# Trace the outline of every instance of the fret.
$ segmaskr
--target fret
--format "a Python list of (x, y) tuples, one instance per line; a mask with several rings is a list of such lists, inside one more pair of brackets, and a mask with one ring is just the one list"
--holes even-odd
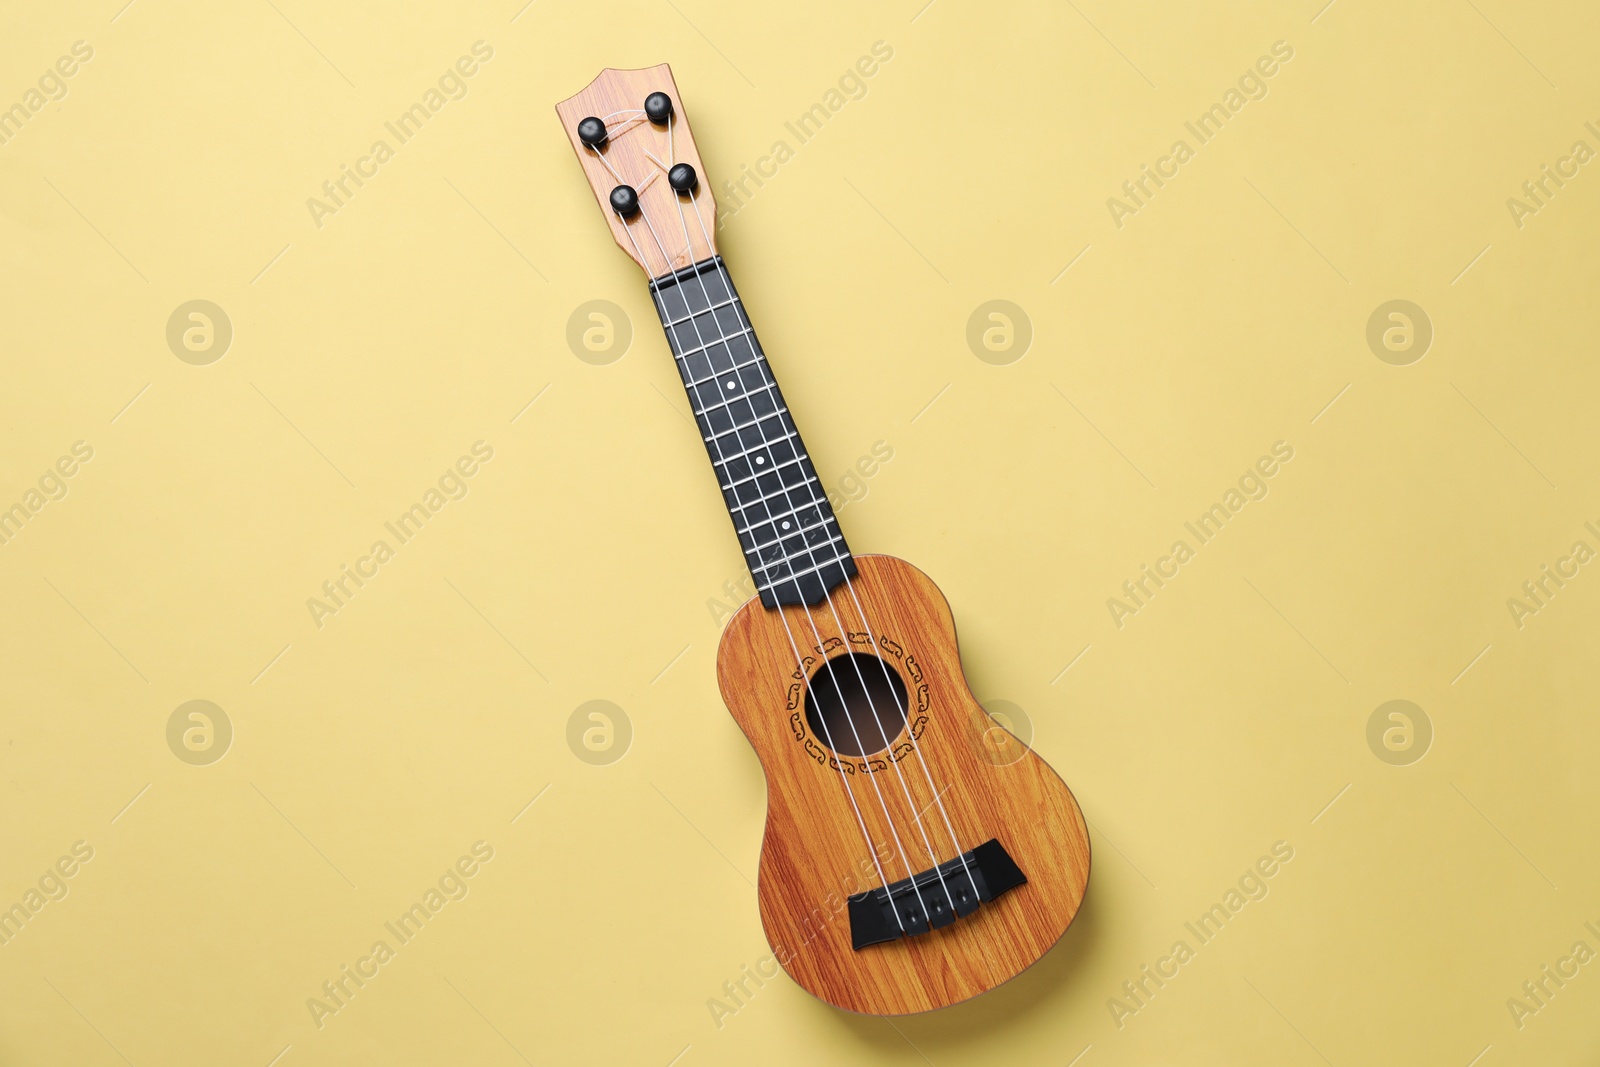
[[(694, 412), (698, 415), (707, 416), (712, 412), (720, 409), (727, 408), (735, 401), (746, 399), (761, 393), (769, 393), (777, 389), (777, 382), (769, 382), (756, 388), (741, 392), (736, 395), (722, 394), (712, 394), (724, 396), (723, 403), (714, 405), (708, 405)], [(694, 395), (698, 399), (698, 389)]]
[(698, 426), (717, 437), (751, 428), (752, 422), (759, 431), (761, 424), (777, 417), (782, 424), (781, 416), (788, 412), (778, 407), (779, 398), (769, 394), (757, 393), (748, 398), (741, 398), (726, 406), (712, 407), (696, 413)]
[(713, 304), (709, 308), (699, 312), (694, 313), (672, 321), (663, 323), (664, 328), (670, 329), (675, 326), (691, 320), (698, 314), (703, 314), (706, 310), (713, 311), (726, 307), (733, 306), (739, 303), (736, 297), (732, 299)]
[[(755, 536), (759, 530), (764, 537), (769, 532), (783, 538), (795, 536), (798, 531), (792, 528), (809, 521), (810, 517), (799, 514), (816, 507), (822, 498), (809, 498), (787, 509), (764, 515), (748, 516), (733, 515), (736, 534)], [(741, 512), (758, 504), (753, 503), (745, 506), (729, 506), (730, 513)]]
[[(727, 455), (718, 461), (721, 466), (731, 464), (737, 460), (745, 459), (753, 452), (786, 444), (789, 440), (798, 441), (798, 431), (790, 430), (779, 437), (759, 442), (740, 452)], [(708, 443), (712, 439), (707, 439)]]
[(795, 478), (792, 471), (787, 477), (794, 479), (786, 482), (780, 478), (777, 484), (757, 482), (753, 485), (745, 484), (741, 490), (723, 491), (724, 499), (737, 524), (738, 513), (752, 508), (758, 508), (772, 501), (799, 493), (804, 496), (805, 502), (797, 506), (802, 507), (825, 500), (826, 494), (813, 468), (807, 464), (799, 469), (799, 477)]
[(676, 364), (682, 377), (689, 380), (696, 380), (731, 369), (736, 364), (756, 360), (766, 362), (754, 334), (746, 334), (711, 343), (705, 350), (678, 360)]
[[(728, 279), (720, 257), (713, 258), (678, 270), (669, 275), (652, 279), (651, 286), (662, 302), (663, 321), (679, 321), (686, 315), (691, 316), (706, 312), (710, 304), (721, 303), (724, 297), (730, 302), (737, 302), (737, 295)], [(710, 300), (705, 304), (691, 303), (698, 292), (702, 299), (710, 295)], [(713, 295), (709, 290), (719, 287), (721, 291)], [(693, 279), (694, 285), (687, 284)]]
[(681, 361), (706, 351), (715, 345), (743, 336), (754, 336), (752, 327), (746, 327), (732, 334), (715, 338), (709, 342), (705, 342), (697, 333), (696, 339), (703, 342), (700, 347), (676, 353), (676, 357)]
[(694, 388), (719, 378), (725, 374), (751, 367), (765, 366), (765, 360), (759, 357), (736, 364), (724, 370), (693, 381), (684, 382), (686, 388)]
[(823, 525), (810, 528), (809, 533), (798, 535), (786, 535), (772, 541), (763, 542), (759, 549), (745, 549), (746, 556), (756, 562), (751, 572), (772, 566), (786, 559), (795, 560), (835, 543), (843, 545), (843, 534), (837, 530), (836, 522), (830, 519)]
[[(703, 437), (704, 442), (711, 443), (717, 438), (732, 433), (757, 425), (761, 422), (778, 415), (788, 414), (788, 410), (784, 408), (777, 411), (760, 416), (746, 423), (719, 431), (711, 437)], [(797, 432), (791, 432), (786, 436), (797, 436)]]
[[(732, 486), (723, 486), (724, 498), (729, 501), (730, 510), (743, 509), (758, 504), (782, 494), (790, 493), (810, 485), (821, 486), (815, 474), (803, 457), (784, 465), (795, 468), (784, 472), (765, 471), (740, 480)], [(752, 491), (759, 495), (751, 496)]]
[[(772, 492), (748, 501), (729, 505), (730, 511), (742, 511), (782, 495), (786, 495), (809, 485), (816, 485), (820, 487), (820, 483), (814, 475), (806, 475), (802, 481), (782, 487)], [(810, 503), (815, 503), (815, 497)]]
[(731, 490), (742, 484), (770, 473), (774, 473), (787, 467), (804, 463), (806, 457), (798, 457), (772, 467), (764, 467), (755, 473), (729, 484), (720, 486), (724, 491)]
[(745, 310), (719, 256), (653, 278), (652, 294), (735, 531), (764, 606), (820, 602), (834, 586), (857, 574), (853, 558)]
[[(741, 426), (719, 431), (711, 438), (706, 439), (710, 452), (712, 444), (730, 459), (770, 445), (775, 445), (788, 441), (794, 442), (790, 447), (799, 451), (805, 451), (791, 419), (784, 418), (788, 413), (786, 409), (763, 417)], [(730, 443), (740, 450), (736, 453), (727, 451), (724, 444), (729, 437), (735, 439)], [(768, 432), (773, 432), (778, 435), (769, 437)]]
[[(781, 579), (764, 585), (758, 581), (757, 587), (768, 591), (775, 590), (783, 584), (804, 576), (818, 572), (829, 566), (839, 563), (849, 559), (849, 555), (841, 555), (798, 571), (792, 571)], [(779, 566), (783, 564), (775, 564), (772, 566)]]
[[(775, 564), (785, 559), (798, 559), (807, 554), (810, 549), (822, 547), (836, 538), (843, 538), (831, 522), (827, 525), (813, 528), (806, 534), (786, 534), (772, 540), (762, 541), (760, 549), (745, 549), (744, 553), (748, 559), (753, 561), (752, 572)], [(776, 532), (764, 527), (762, 533)]]
[(706, 416), (725, 408), (729, 408), (739, 400), (772, 404), (775, 409), (781, 402), (781, 394), (777, 392), (777, 382), (758, 378), (759, 372), (751, 370), (738, 374), (723, 373), (710, 378), (701, 384), (686, 388), (696, 415)]
[[(766, 469), (765, 464), (769, 462), (776, 464), (786, 462), (796, 457), (804, 457), (805, 453), (797, 433), (787, 429), (781, 435), (767, 440), (756, 440), (745, 447), (743, 441), (738, 442), (741, 451), (726, 454), (724, 465), (731, 471), (742, 468), (749, 472), (760, 472)], [(780, 417), (778, 421), (781, 427), (783, 421)]]
[[(805, 545), (803, 551), (810, 551), (827, 546), (834, 543), (844, 543), (842, 533), (837, 533), (820, 542)], [(745, 551), (750, 552), (759, 552), (764, 549), (778, 545), (791, 538), (787, 536), (757, 545)], [(824, 530), (831, 524), (837, 521), (831, 517), (812, 526), (803, 528), (801, 534), (807, 531)], [(775, 562), (771, 565), (777, 565), (781, 560)]]
[[(751, 534), (759, 526), (774, 526), (778, 523), (787, 519), (798, 519), (799, 512), (816, 507), (818, 503), (825, 503), (825, 496), (821, 501), (815, 500), (808, 501), (788, 511), (769, 516), (754, 524), (748, 525), (743, 529), (739, 529), (736, 520), (735, 527), (738, 534)], [(835, 521), (830, 508), (827, 517), (824, 521)], [(783, 536), (795, 536), (785, 530)], [(730, 511), (736, 510), (730, 507)]]
[[(745, 334), (754, 334), (751, 326), (744, 314), (742, 305), (736, 297), (711, 308), (698, 308), (672, 326), (666, 327), (669, 338), (682, 339), (686, 342), (692, 337), (699, 339), (702, 343), (714, 343), (713, 328), (716, 336), (725, 340)], [(680, 359), (695, 353), (688, 351), (679, 351), (675, 353)]]

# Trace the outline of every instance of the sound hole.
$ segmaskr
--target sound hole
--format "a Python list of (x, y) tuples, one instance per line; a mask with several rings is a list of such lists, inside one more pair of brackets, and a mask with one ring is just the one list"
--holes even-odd
[(806, 719), (812, 733), (838, 754), (858, 757), (884, 751), (906, 724), (907, 695), (905, 686), (894, 666), (876, 656), (862, 653), (853, 653), (829, 659), (812, 675), (805, 694)]

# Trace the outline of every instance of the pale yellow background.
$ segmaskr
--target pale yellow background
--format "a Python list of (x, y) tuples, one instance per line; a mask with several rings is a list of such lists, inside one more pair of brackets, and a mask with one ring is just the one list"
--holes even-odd
[[(316, 4), (295, 0), (10, 4), (0, 19), (0, 107), (82, 39), (96, 54), (0, 154), (6, 389), (0, 392), (0, 506), (10, 506), (78, 439), (95, 455), (1, 552), (0, 907), (16, 903), (76, 840), (96, 854), (0, 953), (0, 1064), (883, 1063), (1580, 1065), (1600, 1058), (1600, 964), (1590, 964), (1519, 1030), (1505, 1002), (1600, 922), (1595, 711), (1600, 575), (1591, 563), (1519, 630), (1505, 602), (1600, 520), (1593, 283), (1600, 182), (1593, 163), (1519, 229), (1504, 203), (1600, 120), (1599, 19), (1591, 5), (1469, 0), (1077, 5), (612, 3)], [(742, 566), (638, 272), (613, 246), (551, 108), (604, 68), (671, 62), (713, 184), (756, 162), (879, 39), (895, 56), (724, 228), (721, 242), (816, 459), (832, 485), (880, 439), (895, 453), (840, 516), (854, 549), (903, 555), (935, 577), (953, 603), (975, 692), (1023, 708), (1039, 750), (1074, 788), (1094, 829), (1095, 871), (1080, 919), (1045, 961), (1003, 989), (944, 1013), (891, 1021), (840, 1015), (779, 977), (718, 1026), (707, 1002), (766, 953), (752, 889), (763, 816), (761, 771), (714, 689), (715, 600)], [(1105, 603), (1279, 439), (1296, 450), (1270, 487), (1120, 630)], [(479, 839), (496, 858), (320, 1030), (305, 1005)], [(1105, 203), (1280, 39), (1295, 58), (1120, 230)], [(479, 439), (495, 458), (320, 630), (305, 604)], [(494, 58), (320, 230), (305, 204), (480, 39)], [(1296, 858), (1137, 1014), (1117, 1025), (1108, 1003), (1279, 840)], [(1425, 308), (1436, 337), (1420, 363), (1391, 367), (1367, 349), (1368, 315), (1397, 297)], [(1367, 718), (1391, 698), (1423, 707), (1437, 735), (1421, 762), (1392, 767), (1367, 747)], [(197, 297), (224, 307), (236, 336), (220, 362), (189, 366), (167, 348), (168, 315)], [(236, 734), (221, 762), (191, 767), (167, 748), (168, 716), (192, 698), (220, 704)], [(619, 362), (591, 366), (567, 349), (568, 315), (595, 298), (626, 308), (635, 340)], [(1025, 308), (1035, 339), (1020, 362), (990, 366), (967, 348), (967, 318), (991, 298)], [(634, 735), (620, 762), (590, 766), (567, 747), (568, 716), (591, 698), (623, 707)]]

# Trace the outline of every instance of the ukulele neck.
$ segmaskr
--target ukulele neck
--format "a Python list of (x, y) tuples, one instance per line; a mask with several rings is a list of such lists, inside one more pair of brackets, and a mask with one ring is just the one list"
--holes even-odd
[(833, 587), (858, 573), (826, 495), (721, 257), (714, 256), (652, 279), (650, 287), (694, 415), (763, 606), (816, 603)]

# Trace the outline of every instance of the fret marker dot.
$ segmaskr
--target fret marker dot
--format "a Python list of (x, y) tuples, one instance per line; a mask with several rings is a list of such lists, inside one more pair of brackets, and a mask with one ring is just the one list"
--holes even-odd
[(730, 381), (726, 383), (726, 388), (731, 391), (735, 388), (736, 383), (734, 381)]
[(765, 458), (759, 456), (755, 458), (755, 462), (757, 465), (761, 465), (765, 463)]
[(783, 521), (781, 524), (781, 528), (785, 530), (789, 529), (791, 525), (789, 521)]

